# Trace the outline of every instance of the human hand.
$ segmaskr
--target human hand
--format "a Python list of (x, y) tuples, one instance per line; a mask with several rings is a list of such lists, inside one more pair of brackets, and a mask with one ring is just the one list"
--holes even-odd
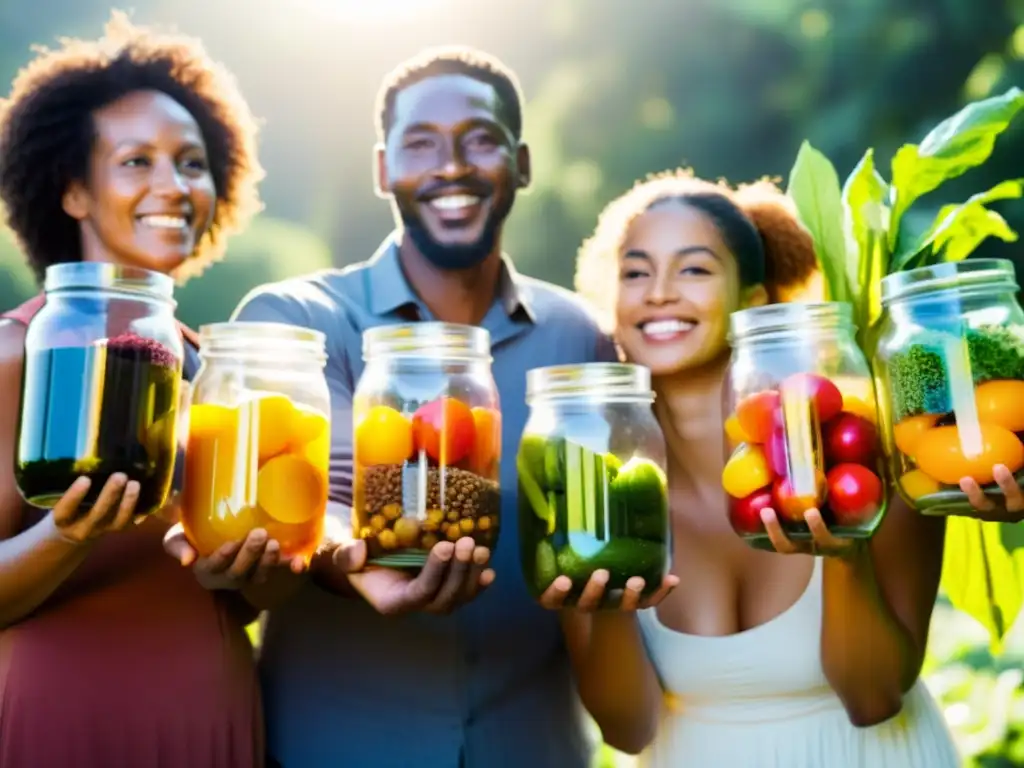
[(997, 522), (1019, 522), (1024, 520), (1024, 495), (1015, 477), (1005, 465), (998, 464), (993, 467), (993, 477), (1002, 495), (987, 495), (976, 480), (970, 477), (965, 477), (960, 480), (959, 487), (977, 513), (971, 516), (984, 521)]
[(181, 523), (170, 526), (164, 537), (163, 543), (165, 551), (186, 567), (191, 566), (199, 583), (208, 590), (239, 590), (251, 584), (264, 584), (274, 567), (286, 566), (293, 573), (299, 576), (308, 566), (302, 557), (281, 558), (279, 543), (268, 536), (267, 530), (258, 528), (249, 532), (244, 540), (225, 543), (209, 556), (201, 557), (188, 541)]
[(473, 599), (493, 582), (496, 573), (488, 566), (491, 552), (488, 548), (477, 545), (471, 537), (464, 537), (455, 542), (443, 541), (433, 546), (422, 569), (417, 575), (394, 569), (366, 565), (367, 554), (365, 541), (353, 539), (349, 534), (332, 542), (331, 566), (346, 575), (350, 585), (369, 604), (382, 615), (398, 615), (416, 612), (447, 614)]
[[(679, 583), (679, 577), (668, 573), (663, 579), (660, 587), (648, 597), (644, 598), (641, 594), (647, 584), (641, 576), (633, 576), (626, 581), (621, 597), (616, 608), (621, 611), (634, 611), (653, 607), (659, 604)], [(582, 612), (592, 612), (602, 607), (610, 575), (606, 569), (597, 569), (592, 573), (575, 606), (569, 607)], [(549, 586), (538, 600), (543, 607), (554, 610), (565, 608), (564, 603), (574, 584), (568, 576), (559, 575)]]
[(819, 510), (812, 508), (805, 513), (804, 520), (810, 530), (812, 538), (809, 542), (793, 542), (785, 532), (774, 510), (770, 508), (764, 508), (761, 512), (761, 518), (775, 551), (781, 554), (806, 554), (837, 557), (848, 557), (856, 552), (863, 540), (836, 537), (829, 530)]
[(133, 522), (135, 507), (139, 497), (140, 485), (136, 480), (129, 481), (125, 473), (115, 473), (108, 478), (92, 508), (83, 513), (81, 506), (92, 484), (92, 480), (84, 476), (77, 478), (51, 511), (51, 519), (56, 532), (66, 542), (77, 545), (88, 543), (107, 533), (123, 529)]

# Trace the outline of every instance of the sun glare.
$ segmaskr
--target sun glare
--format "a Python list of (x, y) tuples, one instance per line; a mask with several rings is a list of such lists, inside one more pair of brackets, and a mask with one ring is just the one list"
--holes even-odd
[(453, 0), (301, 0), (301, 3), (316, 13), (324, 15), (341, 22), (360, 23), (403, 23), (414, 19), (419, 21), (428, 15), (449, 10)]

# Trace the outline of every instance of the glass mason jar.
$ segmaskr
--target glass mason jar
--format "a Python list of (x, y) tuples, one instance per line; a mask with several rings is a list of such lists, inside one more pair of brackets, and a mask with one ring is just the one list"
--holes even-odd
[(354, 535), (367, 542), (368, 561), (375, 565), (416, 570), (422, 567), (432, 546), (443, 540), (455, 541), (469, 535), (480, 545), (494, 548), (498, 535), (500, 511), (499, 469), (501, 445), (501, 420), (499, 398), (491, 369), (490, 335), (484, 328), (430, 321), (374, 327), (363, 334), (363, 354), (366, 365), (355, 390), (353, 409), (354, 500), (352, 518)]
[(181, 504), (183, 529), (200, 555), (208, 555), (227, 542), (242, 540), (253, 529), (262, 528), (279, 543), (283, 557), (311, 557), (322, 539), (328, 495), (328, 468), (331, 438), (329, 389), (324, 372), (326, 360), (324, 333), (286, 324), (254, 322), (224, 322), (200, 327), (200, 367), (192, 384)]
[(14, 478), (25, 501), (41, 508), (53, 508), (79, 475), (89, 476), (92, 482), (82, 508), (91, 508), (110, 476), (120, 471), (141, 484), (136, 513), (143, 516), (161, 508), (170, 492), (175, 457), (184, 347), (174, 315), (173, 279), (167, 275), (138, 268), (91, 262), (73, 262), (49, 266), (44, 281), (45, 304), (29, 323), (26, 336)]
[(1004, 464), (1020, 481), (1024, 476), (1024, 315), (1016, 297), (1018, 289), (1013, 264), (1005, 259), (974, 259), (893, 273), (884, 278), (881, 285), (883, 312), (873, 358), (881, 416), (893, 476), (903, 497), (923, 513), (934, 515), (976, 515), (959, 486), (960, 478), (972, 477), (991, 498), (1003, 496), (993, 479), (993, 465)]
[(574, 584), (565, 604), (575, 605), (594, 570), (607, 569), (610, 575), (603, 606), (617, 606), (628, 578), (643, 576), (645, 597), (658, 589), (670, 566), (672, 544), (669, 516), (665, 439), (652, 411), (653, 396), (649, 368), (610, 362), (537, 368), (527, 373), (527, 400), (530, 410), (517, 455), (519, 521), (522, 570), (530, 593), (537, 599), (559, 575), (567, 575)]
[(812, 539), (804, 514), (816, 507), (833, 535), (851, 538), (869, 538), (878, 526), (887, 506), (883, 453), (878, 433), (874, 392), (868, 362), (856, 343), (850, 304), (825, 302), (821, 303), (782, 303), (742, 310), (731, 314), (730, 338), (733, 350), (724, 396), (727, 459), (721, 480), (728, 497), (729, 520), (736, 533), (754, 547), (773, 550), (760, 516), (762, 508), (773, 508), (785, 533), (795, 541)]

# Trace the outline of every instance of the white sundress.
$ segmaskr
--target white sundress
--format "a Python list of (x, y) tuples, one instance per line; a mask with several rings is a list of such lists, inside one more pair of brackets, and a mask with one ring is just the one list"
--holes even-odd
[(738, 634), (721, 637), (696, 636), (673, 631), (661, 624), (653, 608), (638, 613), (646, 646), (670, 701), (653, 743), (640, 757), (637, 764), (646, 768), (953, 768), (963, 765), (940, 710), (920, 679), (906, 696), (901, 715), (872, 728), (856, 728), (825, 678), (820, 659), (820, 633), (822, 617), (822, 564), (818, 558), (807, 588), (795, 604), (771, 621)]

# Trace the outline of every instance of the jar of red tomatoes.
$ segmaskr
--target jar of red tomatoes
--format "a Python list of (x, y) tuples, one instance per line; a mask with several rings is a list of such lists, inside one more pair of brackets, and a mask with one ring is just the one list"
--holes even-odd
[(431, 322), (378, 326), (363, 333), (364, 370), (357, 385), (353, 400), (354, 500), (352, 515), (354, 535), (366, 541), (370, 564), (415, 570), (422, 567), (431, 548), (440, 541), (471, 536), (478, 544), (493, 548), (497, 541), (500, 513), (499, 469), (501, 441), (501, 423), (498, 392), (491, 371), (490, 333), (476, 326)]
[(873, 358), (879, 396), (880, 415), (891, 469), (901, 495), (923, 513), (934, 515), (976, 515), (960, 486), (961, 478), (972, 478), (988, 496), (998, 499), (1003, 493), (994, 481), (993, 468), (1000, 463), (1024, 483), (1024, 330), (1024, 314), (1017, 298), (1018, 286), (1012, 261), (993, 259), (972, 259), (955, 263), (943, 263), (895, 273), (884, 277), (881, 287), (883, 311)]
[(873, 383), (867, 362), (856, 342), (851, 306), (843, 302), (775, 304), (736, 312), (731, 317), (732, 358), (725, 391), (727, 460), (721, 481), (728, 498), (730, 523), (738, 535), (757, 548), (773, 549), (760, 516), (763, 508), (773, 508), (785, 533), (795, 542), (812, 538), (804, 517), (809, 509), (818, 509), (833, 535), (851, 538), (869, 538), (882, 520), (887, 502), (883, 471), (884, 459), (878, 432)]

